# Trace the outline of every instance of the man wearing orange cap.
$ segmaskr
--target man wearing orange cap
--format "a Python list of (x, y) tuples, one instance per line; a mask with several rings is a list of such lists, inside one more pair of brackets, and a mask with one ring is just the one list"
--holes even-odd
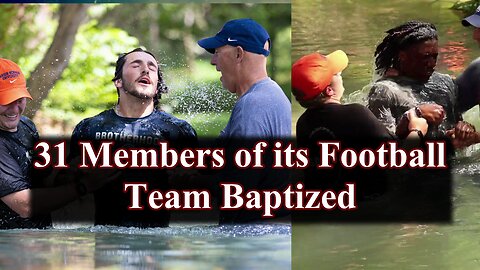
[[(341, 99), (344, 92), (344, 88), (341, 73), (348, 65), (348, 57), (343, 51), (339, 50), (327, 55), (313, 53), (303, 56), (292, 65), (292, 91), (299, 103), (307, 109), (297, 121), (296, 132), (298, 146), (310, 148), (312, 154), (319, 153), (315, 142), (322, 140), (329, 140), (340, 141), (343, 148), (351, 148), (358, 149), (369, 148), (373, 145), (377, 146), (380, 141), (394, 139), (394, 135), (389, 132), (372, 113), (368, 108), (359, 104), (342, 104)], [(355, 179), (342, 175), (342, 180), (338, 171), (320, 172), (315, 168), (305, 170), (305, 185), (310, 188), (341, 188), (342, 181)], [(410, 110), (409, 115), (408, 132), (409, 138), (416, 138), (421, 137), (426, 133), (428, 126), (425, 119), (416, 117), (414, 112)], [(323, 173), (320, 182), (318, 173)], [(370, 175), (366, 178), (359, 179), (371, 179)]]
[[(321, 126), (327, 128), (334, 133), (336, 138), (343, 138), (350, 139), (354, 133), (356, 138), (366, 138), (389, 139), (394, 137), (377, 119), (365, 106), (358, 104), (341, 104), (341, 99), (343, 95), (344, 89), (341, 73), (348, 65), (348, 57), (343, 51), (338, 50), (326, 56), (318, 53), (312, 53), (301, 58), (292, 65), (292, 90), (294, 95), (301, 105), (307, 109), (297, 122), (297, 140), (300, 142), (306, 142), (313, 131)], [(418, 130), (425, 134), (426, 124), (421, 124), (425, 121), (417, 118), (412, 119), (411, 123), (410, 130), (417, 132)]]
[(56, 187), (46, 188), (37, 188), (42, 180), (33, 177), (32, 166), (33, 147), (40, 137), (32, 121), (26, 117), (22, 116), (26, 106), (27, 99), (32, 99), (26, 87), (26, 81), (19, 66), (10, 60), (0, 58), (0, 229), (19, 228), (42, 228), (52, 225), (49, 212), (63, 206), (88, 192), (93, 191), (102, 182), (96, 177), (91, 177), (87, 180)]

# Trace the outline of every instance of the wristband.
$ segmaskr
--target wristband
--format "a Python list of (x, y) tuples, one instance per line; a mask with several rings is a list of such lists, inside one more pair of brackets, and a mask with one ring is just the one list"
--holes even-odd
[(413, 128), (415, 129), (411, 129), (410, 128), (409, 133), (414, 132), (416, 132), (421, 141), (425, 140), (424, 139), (424, 136), (422, 132), (423, 131), (421, 131), (418, 129)]

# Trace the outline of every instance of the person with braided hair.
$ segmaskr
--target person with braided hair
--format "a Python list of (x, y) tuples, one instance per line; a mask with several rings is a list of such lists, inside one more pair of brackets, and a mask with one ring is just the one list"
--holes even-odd
[(372, 84), (368, 97), (368, 107), (374, 114), (390, 131), (394, 131), (402, 118), (409, 109), (415, 108), (417, 115), (426, 119), (429, 125), (427, 136), (431, 138), (439, 138), (451, 135), (455, 146), (466, 146), (467, 142), (474, 133), (474, 127), (463, 121), (461, 114), (457, 109), (457, 89), (453, 80), (449, 75), (435, 72), (436, 63), (438, 55), (438, 37), (436, 28), (432, 23), (417, 21), (410, 21), (386, 31), (387, 33), (383, 40), (377, 47), (375, 53), (375, 71), (379, 78)]
[[(82, 120), (73, 131), (70, 155), (71, 160), (80, 155), (78, 141), (89, 141), (95, 143), (99, 143), (106, 140), (115, 142), (114, 149), (129, 148), (156, 147), (159, 141), (168, 141), (171, 146), (186, 146), (197, 145), (197, 134), (190, 124), (158, 109), (158, 100), (167, 90), (157, 61), (153, 54), (140, 48), (138, 48), (120, 55), (116, 63), (116, 68), (113, 82), (117, 89), (118, 97), (118, 102), (116, 106), (93, 117)], [(146, 209), (142, 211), (127, 211), (130, 200), (129, 194), (123, 192), (122, 181), (130, 181), (147, 180), (150, 188), (164, 190), (168, 189), (168, 176), (166, 170), (135, 170), (131, 169), (122, 171), (122, 176), (95, 192), (95, 224), (146, 227), (168, 226), (170, 214), (166, 211), (155, 211)], [(142, 199), (147, 200), (146, 194)]]

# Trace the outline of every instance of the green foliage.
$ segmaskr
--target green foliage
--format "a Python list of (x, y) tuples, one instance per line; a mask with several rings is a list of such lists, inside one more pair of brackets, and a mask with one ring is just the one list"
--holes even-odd
[(130, 50), (138, 46), (138, 42), (135, 38), (131, 37), (124, 31), (120, 29), (107, 27), (101, 29), (97, 27), (96, 21), (92, 21), (81, 27), (77, 36), (70, 62), (61, 79), (57, 82), (46, 100), (42, 101), (42, 110), (51, 110), (57, 112), (58, 116), (63, 117), (70, 112), (77, 114), (84, 115), (88, 113), (97, 112), (113, 106), (117, 100), (117, 95), (116, 90), (111, 81), (115, 69), (114, 64), (119, 54)]
[(474, 13), (476, 9), (480, 4), (480, 0), (469, 0), (465, 1), (458, 1), (453, 4), (452, 9), (459, 10), (465, 15), (470, 15)]
[(273, 67), (275, 75), (275, 80), (281, 87), (288, 97), (291, 97), (291, 59), (290, 55), (291, 47), (289, 46), (291, 41), (291, 27), (285, 27), (282, 31), (278, 32), (277, 37), (277, 44), (283, 44), (283, 46), (273, 47), (272, 50), (272, 54), (275, 58), (275, 66)]
[(31, 54), (35, 49), (35, 45), (41, 42), (45, 37), (45, 35), (39, 36), (38, 34), (40, 30), (36, 22), (35, 14), (39, 11), (39, 7), (34, 5), (20, 5), (6, 4), (0, 6), (0, 22), (2, 26), (0, 29), (0, 49), (2, 52), (2, 57), (12, 59), (16, 59)]

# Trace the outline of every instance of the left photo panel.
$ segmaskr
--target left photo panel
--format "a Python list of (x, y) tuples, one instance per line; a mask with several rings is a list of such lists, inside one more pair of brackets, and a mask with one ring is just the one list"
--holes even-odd
[(292, 135), (291, 89), (291, 5), (264, 3), (181, 3), (131, 3), (125, 4), (1, 4), (0, 63), (0, 241), (5, 243), (0, 253), (0, 268), (25, 267), (56, 269), (126, 268), (131, 269), (244, 269), (291, 268), (291, 233), (290, 212), (261, 196), (285, 190), (290, 185), (291, 171), (286, 167), (276, 168), (274, 153), (290, 143)]

